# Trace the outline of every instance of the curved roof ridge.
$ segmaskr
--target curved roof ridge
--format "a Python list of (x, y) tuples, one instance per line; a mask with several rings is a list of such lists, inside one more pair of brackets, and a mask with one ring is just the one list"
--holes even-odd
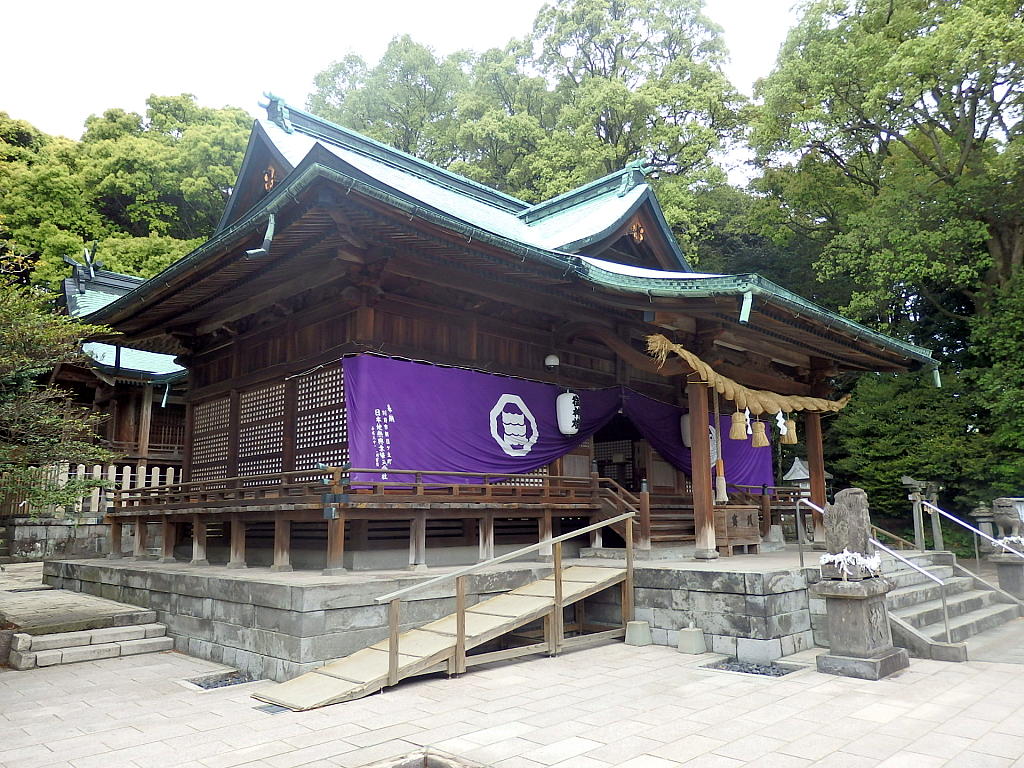
[(531, 224), (552, 215), (590, 200), (614, 190), (621, 196), (640, 184), (644, 184), (647, 170), (641, 161), (635, 161), (628, 164), (623, 168), (557, 196), (533, 205), (517, 214), (524, 222)]

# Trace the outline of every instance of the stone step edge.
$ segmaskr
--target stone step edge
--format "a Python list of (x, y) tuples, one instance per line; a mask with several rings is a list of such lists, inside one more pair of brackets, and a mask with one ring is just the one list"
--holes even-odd
[[(947, 596), (947, 606), (950, 613), (951, 623), (953, 618), (966, 615), (976, 610), (997, 605), (1005, 606), (1010, 604), (1000, 602), (992, 592), (985, 590), (974, 590), (964, 593)], [(914, 619), (932, 613), (938, 613), (941, 617), (942, 605), (941, 597), (901, 608), (891, 609), (890, 613), (915, 626)], [(967, 610), (962, 610), (964, 606), (977, 602), (981, 603)], [(919, 626), (928, 626), (933, 621)]]
[[(956, 617), (950, 617), (950, 633), (955, 636), (959, 635), (964, 639), (971, 637), (1006, 623), (1020, 616), (1015, 606), (1007, 603), (997, 603)], [(939, 621), (919, 628), (920, 633), (935, 640), (944, 639), (945, 629), (944, 621)]]
[(166, 636), (119, 641), (118, 642), (35, 651), (11, 651), (10, 664), (16, 670), (23, 671), (35, 668), (86, 661), (167, 651), (173, 650), (173, 638)]
[(24, 633), (15, 633), (12, 638), (11, 650), (26, 652), (37, 651), (58, 650), (68, 648), (122, 642), (159, 637), (166, 635), (166, 626), (161, 623), (151, 622), (151, 623), (102, 628), (36, 635)]

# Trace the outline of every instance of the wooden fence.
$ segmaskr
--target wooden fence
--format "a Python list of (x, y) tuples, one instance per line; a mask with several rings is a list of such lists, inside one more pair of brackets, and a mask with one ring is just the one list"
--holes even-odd
[(103, 483), (103, 487), (96, 487), (66, 506), (56, 505), (33, 506), (28, 502), (29, 488), (17, 483), (11, 488), (0, 478), (0, 502), (0, 517), (22, 516), (101, 517), (113, 510), (115, 491), (166, 485), (180, 481), (181, 469), (174, 466), (109, 464), (88, 466), (83, 464), (74, 465), (65, 463), (35, 468), (36, 476), (32, 481), (32, 485), (45, 484), (63, 488), (72, 480), (92, 480)]

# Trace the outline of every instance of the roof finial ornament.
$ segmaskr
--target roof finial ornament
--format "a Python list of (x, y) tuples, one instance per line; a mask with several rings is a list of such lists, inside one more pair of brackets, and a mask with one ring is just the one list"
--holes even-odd
[(294, 129), (290, 121), (290, 112), (284, 100), (268, 91), (263, 94), (267, 101), (266, 103), (260, 102), (260, 106), (267, 110), (268, 119), (288, 133), (293, 133)]
[(653, 169), (646, 165), (644, 159), (637, 159), (627, 164), (622, 171), (622, 180), (616, 194), (621, 197), (635, 187), (645, 182), (645, 177)]

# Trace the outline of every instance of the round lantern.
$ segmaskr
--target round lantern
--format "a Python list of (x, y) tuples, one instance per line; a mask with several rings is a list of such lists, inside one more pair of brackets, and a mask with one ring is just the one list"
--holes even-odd
[(556, 412), (559, 431), (564, 435), (569, 436), (576, 435), (579, 431), (581, 423), (581, 401), (577, 394), (570, 392), (566, 392), (559, 395), (556, 399)]

